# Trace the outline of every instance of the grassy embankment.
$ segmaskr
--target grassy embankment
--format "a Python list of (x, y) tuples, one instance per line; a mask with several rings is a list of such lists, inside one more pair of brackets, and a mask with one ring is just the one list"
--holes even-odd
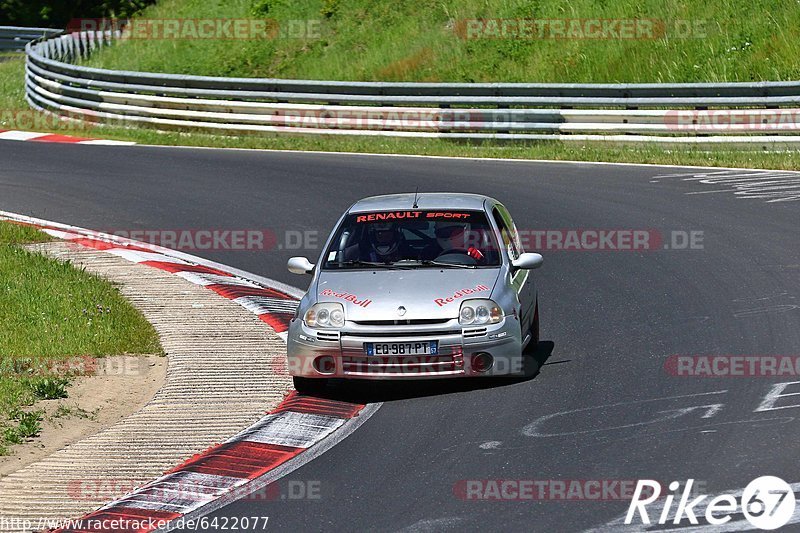
[(78, 374), (92, 368), (81, 358), (123, 354), (144, 354), (163, 353), (155, 331), (142, 315), (129, 304), (112, 284), (73, 266), (25, 250), (21, 244), (48, 241), (49, 236), (32, 228), (0, 221), (0, 455), (8, 453), (8, 448), (38, 434), (41, 428), (42, 411), (36, 408), (36, 400), (66, 398), (68, 384)]

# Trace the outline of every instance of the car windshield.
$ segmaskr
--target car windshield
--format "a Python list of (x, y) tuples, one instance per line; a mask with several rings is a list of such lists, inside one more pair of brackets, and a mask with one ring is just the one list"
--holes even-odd
[(496, 267), (501, 264), (501, 258), (494, 233), (483, 211), (427, 210), (389, 211), (361, 213), (348, 215), (337, 230), (325, 255), (323, 269), (330, 270), (369, 268), (467, 268)]

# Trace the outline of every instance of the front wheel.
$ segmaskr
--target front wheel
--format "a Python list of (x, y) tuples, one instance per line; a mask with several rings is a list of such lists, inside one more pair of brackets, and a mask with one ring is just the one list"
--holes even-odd
[(530, 330), (531, 338), (530, 345), (535, 352), (537, 350), (540, 337), (539, 326), (539, 322), (538, 299), (535, 304), (535, 308), (533, 321)]
[(299, 393), (302, 394), (312, 395), (320, 393), (326, 388), (328, 382), (328, 378), (310, 378), (295, 376), (293, 376), (293, 382), (295, 390)]
[(528, 378), (536, 376), (539, 372), (541, 364), (537, 357), (538, 345), (540, 336), (539, 331), (539, 323), (538, 300), (535, 305), (533, 320), (529, 329), (530, 340), (522, 354), (523, 360), (523, 375)]

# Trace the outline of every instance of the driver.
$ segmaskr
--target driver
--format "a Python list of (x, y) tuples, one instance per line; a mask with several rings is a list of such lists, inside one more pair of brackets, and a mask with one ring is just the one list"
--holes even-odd
[(402, 260), (404, 258), (402, 249), (405, 240), (402, 231), (393, 223), (379, 223), (370, 225), (368, 229), (369, 251), (367, 260), (374, 262), (390, 263)]
[(441, 223), (436, 226), (435, 232), (437, 243), (441, 249), (439, 255), (445, 252), (460, 253), (465, 253), (477, 261), (483, 260), (484, 254), (473, 244), (479, 244), (469, 242), (471, 233), (469, 224), (461, 223)]

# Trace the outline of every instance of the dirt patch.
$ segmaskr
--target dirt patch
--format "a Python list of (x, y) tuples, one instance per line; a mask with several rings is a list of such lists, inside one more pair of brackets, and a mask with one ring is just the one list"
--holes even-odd
[(117, 356), (99, 359), (96, 375), (76, 378), (68, 388), (69, 398), (57, 400), (44, 400), (36, 403), (35, 409), (43, 409), (45, 413), (40, 436), (20, 445), (12, 446), (10, 456), (0, 456), (0, 478), (41, 459), (52, 453), (114, 424), (138, 410), (152, 399), (164, 382), (167, 368), (166, 356)]
[(379, 75), (384, 79), (391, 81), (401, 81), (410, 77), (412, 73), (420, 69), (425, 65), (429, 63), (432, 57), (433, 51), (429, 48), (424, 48), (418, 52), (399, 60), (397, 60), (384, 67), (379, 71)]

